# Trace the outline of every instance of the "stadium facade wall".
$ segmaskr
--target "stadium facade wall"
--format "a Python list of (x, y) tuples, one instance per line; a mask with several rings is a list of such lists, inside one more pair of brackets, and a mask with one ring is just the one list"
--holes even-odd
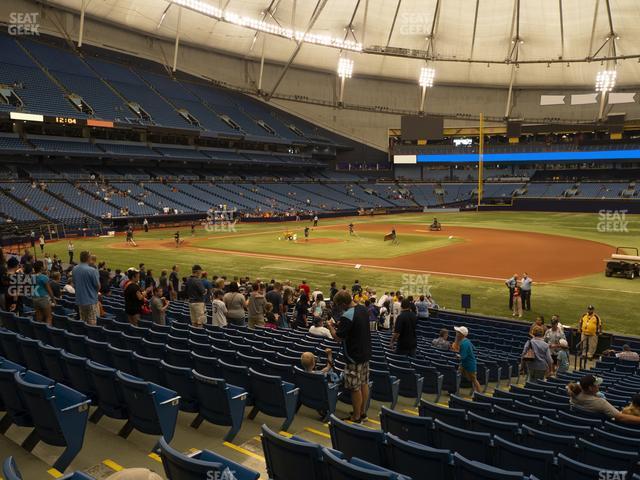
[(565, 199), (551, 198), (521, 198), (515, 197), (511, 206), (497, 205), (483, 205), (480, 210), (489, 211), (495, 211), (506, 210), (558, 212), (569, 212), (598, 213), (604, 211), (611, 211), (624, 212), (630, 214), (636, 214), (640, 213), (640, 203), (635, 199), (587, 199), (569, 198)]
[[(386, 151), (388, 128), (400, 128), (400, 115), (358, 111), (286, 100), (274, 99), (273, 103), (295, 114), (314, 121), (321, 126)], [(504, 85), (473, 87), (458, 85), (439, 85), (429, 91), (426, 106), (427, 113), (459, 116), (459, 120), (446, 120), (445, 126), (476, 125), (476, 121), (464, 119), (464, 115), (476, 115), (480, 113), (497, 118), (503, 118), (508, 91), (508, 66), (492, 66), (491, 68), (505, 69)], [(238, 87), (256, 89), (259, 69), (259, 49), (255, 49), (253, 58), (240, 58), (190, 45), (183, 38), (178, 58), (178, 68), (191, 74), (202, 75)], [(87, 16), (85, 21), (84, 38), (85, 43), (112, 49), (119, 49), (127, 53), (167, 64), (173, 56), (173, 38), (162, 39), (122, 28)], [(518, 77), (525, 81), (527, 68), (547, 68), (544, 66), (521, 66), (516, 77), (511, 117), (538, 120), (553, 118), (568, 121), (589, 121), (597, 118), (598, 104), (577, 106), (539, 106), (540, 94), (552, 94), (591, 93), (591, 87), (584, 89), (564, 87), (542, 89), (531, 87), (522, 88), (518, 86)], [(409, 111), (417, 109), (419, 98), (418, 86), (410, 81), (358, 77), (356, 60), (355, 76), (347, 82), (344, 104), (355, 104), (370, 107), (380, 106)], [(0, 4), (0, 19), (7, 21), (11, 12), (40, 12), (40, 32), (77, 40), (79, 31), (79, 18), (77, 12), (54, 9), (34, 0), (3, 0)], [(338, 83), (335, 72), (324, 72), (292, 67), (278, 88), (279, 93), (336, 104), (338, 95)], [(265, 63), (263, 90), (270, 91), (280, 74), (283, 65)], [(608, 112), (626, 112), (628, 118), (640, 118), (640, 103), (609, 106)]]

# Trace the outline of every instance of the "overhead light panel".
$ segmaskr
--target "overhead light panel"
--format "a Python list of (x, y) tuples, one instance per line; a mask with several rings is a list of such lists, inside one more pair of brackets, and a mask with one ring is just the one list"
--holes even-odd
[(419, 83), (420, 87), (427, 88), (431, 88), (434, 84), (435, 73), (435, 69), (428, 67), (422, 67), (420, 72)]
[(595, 88), (596, 92), (600, 92), (604, 93), (612, 91), (616, 84), (616, 80), (617, 74), (615, 70), (603, 70), (597, 73), (596, 80)]
[(343, 79), (347, 78), (347, 79), (352, 77), (354, 63), (353, 60), (343, 57), (339, 59), (337, 70), (338, 76)]

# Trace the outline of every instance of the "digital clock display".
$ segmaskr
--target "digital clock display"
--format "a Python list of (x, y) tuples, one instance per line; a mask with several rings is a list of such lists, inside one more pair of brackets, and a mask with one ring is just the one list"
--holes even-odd
[(78, 124), (78, 120), (76, 118), (68, 117), (55, 117), (54, 123), (69, 125), (74, 125)]

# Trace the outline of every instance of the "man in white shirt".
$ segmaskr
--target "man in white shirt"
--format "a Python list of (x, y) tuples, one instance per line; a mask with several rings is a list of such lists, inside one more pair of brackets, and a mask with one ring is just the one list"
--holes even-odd
[(384, 292), (384, 294), (380, 296), (376, 303), (376, 306), (380, 308), (381, 307), (382, 307), (387, 300), (391, 300), (391, 297), (390, 297), (388, 292)]
[(309, 329), (309, 333), (313, 335), (327, 338), (331, 339), (332, 337), (330, 330), (323, 325), (323, 319), (318, 317), (314, 317), (314, 323)]

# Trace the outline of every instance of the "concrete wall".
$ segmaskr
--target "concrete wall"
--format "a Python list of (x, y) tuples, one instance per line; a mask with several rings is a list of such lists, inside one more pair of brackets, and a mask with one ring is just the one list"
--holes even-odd
[[(400, 127), (400, 115), (338, 108), (273, 98), (272, 102), (277, 106), (315, 122), (328, 129), (383, 150), (387, 150), (387, 129)], [(429, 91), (426, 103), (426, 112), (453, 117), (445, 121), (445, 126), (477, 125), (477, 121), (465, 119), (464, 115), (477, 115), (481, 112), (490, 117), (503, 118), (508, 90), (502, 86), (495, 88), (480, 88), (456, 85), (438, 85)], [(242, 59), (184, 44), (179, 50), (178, 67), (186, 72), (204, 76), (243, 88), (256, 88), (259, 68), (259, 58)], [(86, 17), (84, 39), (85, 43), (123, 51), (166, 64), (172, 63), (173, 55), (173, 39), (161, 39), (122, 29), (105, 21)], [(356, 77), (347, 81), (344, 104), (365, 107), (387, 107), (396, 110), (416, 111), (418, 107), (419, 93), (417, 85), (405, 82), (371, 78)], [(556, 119), (571, 121), (594, 121), (598, 113), (598, 105), (574, 106), (539, 106), (539, 94), (556, 94), (587, 93), (591, 90), (578, 91), (533, 89), (521, 90), (515, 87), (511, 117), (535, 120)], [(291, 68), (278, 88), (278, 93), (298, 96), (333, 105), (337, 102), (337, 79), (334, 73)], [(1, 0), (0, 5), (0, 21), (8, 21), (10, 12), (40, 12), (41, 32), (77, 40), (80, 21), (76, 14), (53, 9), (31, 0)], [(263, 90), (270, 91), (280, 74), (282, 65), (265, 64)], [(636, 103), (610, 107), (606, 111), (627, 112), (627, 118), (640, 118), (640, 105)]]

